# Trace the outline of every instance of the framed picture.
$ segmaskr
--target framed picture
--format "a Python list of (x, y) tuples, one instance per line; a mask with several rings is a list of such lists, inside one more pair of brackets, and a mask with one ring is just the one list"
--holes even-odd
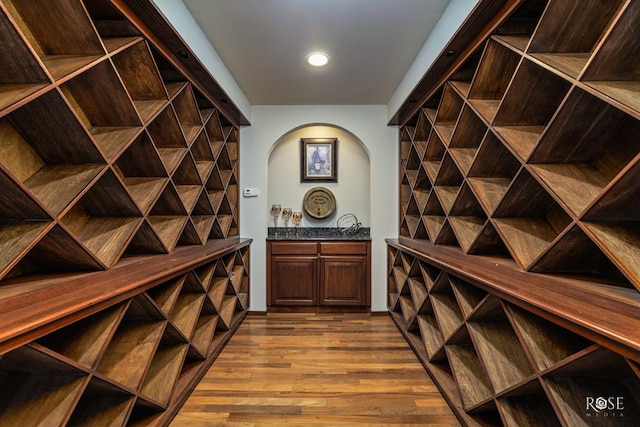
[(301, 182), (337, 182), (337, 138), (301, 138)]

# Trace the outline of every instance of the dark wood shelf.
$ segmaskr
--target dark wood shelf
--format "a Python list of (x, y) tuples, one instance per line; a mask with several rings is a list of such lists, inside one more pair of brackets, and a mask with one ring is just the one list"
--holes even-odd
[[(600, 314), (593, 312), (588, 292), (598, 292), (595, 284), (591, 289), (550, 276), (538, 279), (539, 283), (526, 279), (521, 282), (515, 267), (510, 263), (493, 259), (465, 261), (455, 249), (414, 242), (403, 238), (403, 245), (389, 240), (389, 309), (395, 321), (425, 367), (438, 383), (440, 390), (453, 402), (461, 398), (460, 405), (454, 406), (460, 418), (473, 425), (538, 425), (543, 422), (547, 425), (579, 424), (585, 422), (578, 410), (584, 406), (584, 396), (593, 394), (599, 386), (609, 394), (616, 388), (625, 396), (634, 396), (640, 386), (640, 376), (633, 369), (637, 350), (622, 351), (630, 360), (593, 342), (600, 330), (575, 332), (576, 319), (570, 310), (560, 313), (556, 302), (569, 295), (591, 310), (582, 311), (583, 315), (597, 319)], [(607, 306), (602, 312), (610, 313), (611, 304), (629, 304), (628, 317), (637, 314), (637, 303), (630, 292), (611, 292), (593, 295)], [(544, 317), (539, 317), (541, 311), (529, 312), (530, 307), (542, 307), (537, 301), (548, 301)], [(423, 272), (428, 272), (429, 281), (437, 277), (432, 286), (426, 286)], [(490, 280), (480, 273), (485, 268), (493, 273)], [(611, 341), (600, 336), (596, 341), (611, 345)], [(434, 249), (424, 253), (418, 248), (428, 245)], [(622, 318), (610, 322), (613, 329)], [(632, 335), (638, 333), (632, 327), (626, 331)], [(442, 365), (451, 370), (443, 376)], [(524, 288), (528, 294), (528, 300), (523, 300)], [(571, 325), (572, 331), (558, 324)], [(591, 322), (585, 318), (582, 323), (586, 326)], [(556, 281), (556, 286), (549, 286), (549, 281)], [(395, 295), (399, 295), (398, 304), (394, 303)], [(569, 292), (569, 286), (575, 286), (573, 293)], [(424, 298), (432, 304), (420, 303)], [(619, 309), (612, 312), (624, 313)]]
[[(560, 0), (525, 0), (506, 3), (482, 1), (466, 22), (465, 31), (455, 36), (392, 121), (399, 126), (399, 242), (388, 241), (394, 260), (390, 267), (388, 298), (391, 315), (427, 370), (431, 373), (465, 425), (549, 426), (558, 425), (585, 425), (600, 421), (585, 414), (585, 396), (621, 393), (629, 397), (637, 393), (640, 338), (637, 333), (640, 304), (640, 227), (638, 183), (640, 179), (640, 66), (640, 44), (629, 30), (640, 17), (640, 1), (576, 2)], [(443, 272), (432, 287), (411, 276), (410, 267), (417, 261)], [(504, 8), (488, 20), (482, 20), (482, 11), (491, 6)], [(424, 303), (417, 283), (424, 283), (429, 303)], [(462, 40), (472, 40), (465, 47), (453, 49)], [(625, 417), (639, 409), (628, 407)], [(443, 53), (456, 51), (452, 60)], [(443, 365), (450, 373), (441, 376)]]
[[(232, 103), (218, 107), (220, 89), (206, 73), (172, 53), (188, 48), (176, 45), (176, 32), (159, 16), (142, 4), (107, 0), (39, 2), (8, 0), (0, 6), (0, 140), (0, 187), (4, 188), (0, 200), (0, 375), (5, 390), (0, 408), (0, 425), (143, 425), (154, 422), (166, 425), (246, 315), (249, 300), (248, 241), (226, 237), (238, 234), (238, 118), (248, 124)], [(230, 272), (240, 275), (222, 294), (228, 301), (211, 301), (208, 291), (220, 257), (233, 260)], [(217, 193), (215, 210), (207, 191)]]

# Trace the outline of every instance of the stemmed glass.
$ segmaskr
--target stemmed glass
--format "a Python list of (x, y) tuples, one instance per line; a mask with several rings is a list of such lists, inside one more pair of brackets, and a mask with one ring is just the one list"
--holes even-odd
[(293, 212), (292, 217), (293, 222), (296, 229), (296, 235), (298, 235), (298, 229), (303, 216), (302, 212)]
[(282, 208), (280, 204), (273, 204), (271, 207), (271, 216), (273, 217), (274, 221), (274, 227), (277, 228), (278, 222), (278, 217), (279, 217), (282, 210)]
[(282, 217), (284, 222), (285, 228), (285, 237), (287, 234), (287, 230), (290, 217), (291, 219), (292, 213), (292, 209), (290, 208), (284, 208), (282, 211)]

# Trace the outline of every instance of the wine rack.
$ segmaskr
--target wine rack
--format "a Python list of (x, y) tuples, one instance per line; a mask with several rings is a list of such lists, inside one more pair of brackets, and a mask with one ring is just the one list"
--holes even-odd
[[(616, 388), (637, 396), (640, 335), (631, 327), (640, 317), (640, 241), (638, 207), (640, 167), (640, 94), (638, 61), (640, 49), (635, 33), (629, 30), (640, 16), (640, 0), (614, 1), (521, 0), (504, 4), (498, 17), (470, 30), (484, 35), (463, 50), (449, 51), (460, 58), (448, 69), (435, 67), (402, 109), (399, 133), (399, 236), (390, 255), (389, 309), (429, 370), (451, 397), (466, 423), (485, 425), (607, 425), (610, 420), (583, 419), (585, 397), (601, 386), (605, 394)], [(611, 369), (613, 386), (607, 387), (602, 371)], [(608, 312), (595, 317), (595, 307), (607, 307)], [(637, 406), (627, 411), (637, 417)], [(546, 421), (535, 423), (537, 413)]]
[(3, 189), (0, 201), (0, 380), (3, 386), (0, 425), (165, 425), (241, 322), (248, 309), (248, 240), (238, 239), (239, 124), (247, 122), (231, 102), (221, 102), (221, 90), (193, 57), (152, 3), (103, 0), (0, 0), (0, 183)]
[[(192, 266), (178, 270), (166, 278), (166, 269), (171, 260), (144, 260), (136, 262), (155, 265), (145, 272), (159, 274), (150, 282), (146, 282), (150, 276), (131, 272), (136, 263), (115, 268), (108, 273), (122, 271), (132, 278), (139, 274), (145, 284), (137, 287), (135, 295), (105, 303), (108, 307), (101, 309), (90, 308), (76, 322), (62, 322), (63, 326), (32, 341), (4, 353), (0, 359), (0, 380), (3, 389), (0, 407), (0, 425), (167, 425), (192, 387), (206, 371), (247, 313), (249, 300), (249, 240), (239, 244), (223, 246)], [(193, 261), (193, 253), (185, 254), (183, 249), (176, 251), (176, 257)], [(99, 289), (100, 281), (93, 285)]]
[[(5, 1), (0, 5), (0, 23), (9, 43), (3, 43), (0, 94), (0, 133), (4, 147), (0, 153), (0, 178), (9, 190), (3, 198), (1, 239), (0, 285), (27, 282), (35, 275), (109, 269), (125, 256), (169, 253), (179, 246), (202, 245), (209, 240), (238, 236), (237, 168), (237, 130), (187, 78), (108, 1), (62, 0), (41, 5), (36, 2)], [(48, 261), (53, 258), (66, 261), (60, 263)]]
[[(582, 426), (635, 425), (640, 408), (636, 398), (640, 392), (640, 374), (637, 368), (638, 352), (629, 357), (521, 307), (523, 299), (516, 294), (503, 297), (486, 277), (481, 284), (476, 277), (467, 277), (465, 273), (473, 272), (472, 267), (453, 269), (438, 256), (422, 255), (419, 245), (411, 248), (390, 239), (388, 245), (388, 305), (391, 316), (464, 425), (545, 426)], [(619, 409), (598, 412), (589, 408), (586, 399), (596, 396), (617, 396), (623, 403)], [(503, 272), (505, 280), (514, 280), (512, 275)], [(630, 321), (637, 327), (638, 317)]]

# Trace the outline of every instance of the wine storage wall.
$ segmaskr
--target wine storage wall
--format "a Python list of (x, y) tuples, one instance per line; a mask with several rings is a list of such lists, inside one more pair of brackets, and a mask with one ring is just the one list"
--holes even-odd
[(70, 0), (42, 1), (1, 0), (0, 5), (0, 27), (3, 37), (0, 47), (0, 180), (3, 189), (0, 206), (0, 295), (4, 283), (21, 283), (36, 275), (109, 269), (131, 255), (171, 253), (177, 246), (202, 245), (209, 240), (238, 236), (238, 131), (186, 77), (105, 0), (90, 1)]
[[(640, 86), (637, 80), (640, 71), (634, 58), (640, 57), (640, 47), (625, 29), (640, 15), (640, 1), (589, 2), (587, 7), (578, 7), (573, 1), (525, 1), (480, 48), (424, 105), (415, 118), (400, 131), (400, 207), (401, 213), (400, 236), (460, 249), (464, 254), (507, 257), (521, 270), (549, 274), (570, 274), (625, 295), (640, 292), (640, 242), (638, 201), (640, 197)], [(587, 40), (573, 34), (574, 27), (589, 28)], [(528, 27), (533, 33), (522, 33)]]
[[(471, 283), (469, 279), (442, 269), (428, 260), (394, 245), (388, 247), (388, 303), (392, 317), (463, 422), (469, 425), (501, 426), (636, 426), (639, 412), (640, 378), (637, 362), (623, 356), (500, 298), (495, 294)], [(589, 398), (616, 396), (619, 406), (597, 409), (594, 403), (588, 407)]]
[[(37, 425), (165, 425), (241, 322), (248, 309), (248, 241), (239, 239), (238, 176), (239, 129), (235, 110), (216, 108), (212, 78), (191, 72), (194, 62), (185, 46), (184, 56), (192, 62), (186, 65), (165, 44), (180, 38), (172, 34), (153, 35), (141, 17), (109, 0), (0, 0), (0, 289), (0, 426)], [(155, 24), (170, 26), (157, 15)]]
[(640, 1), (574, 2), (562, 0), (541, 1), (527, 0), (507, 19), (425, 104), (400, 133), (400, 236), (460, 248), (465, 254), (509, 257), (520, 269), (537, 273), (572, 274), (592, 281), (640, 292), (640, 232), (639, 225), (640, 171), (640, 43), (627, 29), (640, 15)]
[[(440, 80), (444, 84), (424, 89), (424, 100), (399, 131), (400, 245), (439, 259), (443, 266), (464, 272), (485, 285), (482, 292), (467, 285), (464, 278), (437, 274), (394, 255), (394, 269), (403, 268), (407, 280), (392, 277), (391, 293), (401, 295), (390, 306), (399, 323), (424, 343), (426, 363), (448, 372), (444, 381), (456, 381), (465, 412), (494, 414), (490, 420), (511, 425), (537, 425), (529, 409), (539, 403), (550, 424), (587, 425), (566, 412), (578, 411), (576, 392), (593, 392), (590, 378), (574, 382), (566, 377), (596, 378), (600, 368), (612, 369), (614, 382), (638, 397), (637, 366), (624, 359), (640, 361), (640, 331), (629, 326), (640, 319), (640, 65), (640, 44), (636, 28), (640, 18), (640, 0), (585, 1), (553, 0), (510, 1), (510, 10), (494, 22), (488, 37), (461, 54), (460, 65)], [(527, 342), (530, 331), (551, 327), (541, 338), (550, 342), (570, 340), (552, 361), (541, 362), (542, 344)], [(489, 348), (494, 345), (505, 347), (504, 371), (497, 372), (491, 360), (503, 360)], [(519, 305), (555, 322), (551, 323), (509, 305), (520, 298)], [(495, 284), (495, 276), (512, 274), (512, 285)], [(490, 295), (492, 287), (499, 296), (509, 287), (509, 303)], [(576, 294), (593, 307), (575, 308)], [(574, 332), (568, 333), (553, 324), (561, 324)], [(626, 320), (613, 325), (612, 318)], [(562, 362), (568, 357), (577, 362)]]
[(228, 250), (196, 267), (182, 272), (130, 297), (4, 354), (0, 358), (0, 426), (70, 426), (167, 425), (191, 389), (241, 322), (248, 309), (249, 275), (249, 244), (240, 244), (240, 248)]

